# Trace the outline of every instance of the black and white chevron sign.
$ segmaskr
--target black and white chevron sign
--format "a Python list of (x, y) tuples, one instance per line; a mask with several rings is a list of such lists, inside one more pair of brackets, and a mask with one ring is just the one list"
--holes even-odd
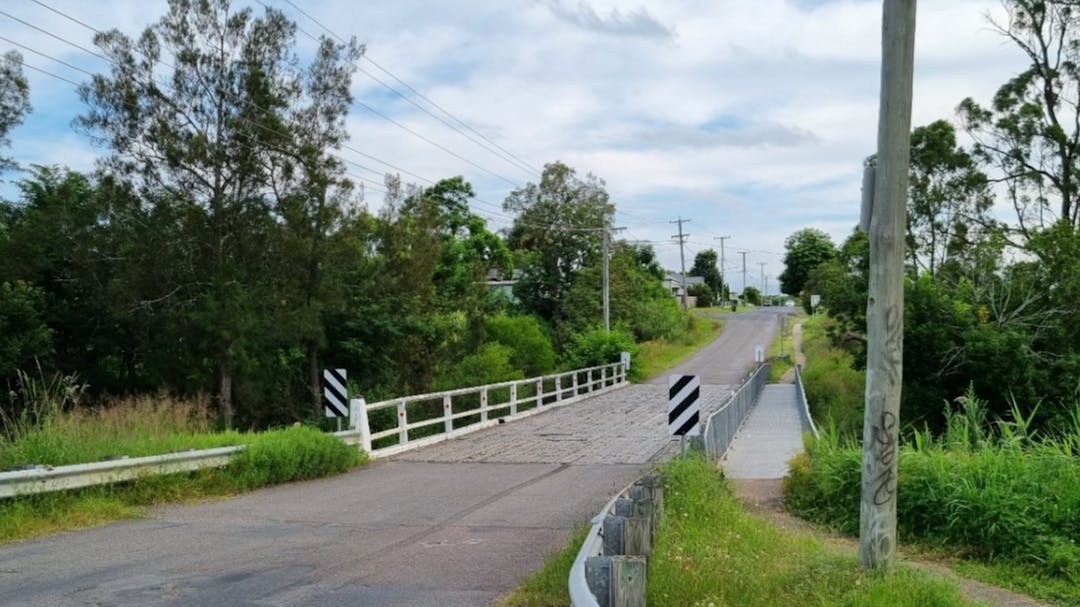
[(348, 403), (348, 395), (345, 369), (323, 369), (323, 397), (325, 417), (348, 417), (349, 408)]
[(700, 381), (697, 376), (689, 375), (670, 375), (669, 382), (668, 426), (670, 435), (685, 436), (699, 423), (699, 408), (698, 401), (700, 390)]

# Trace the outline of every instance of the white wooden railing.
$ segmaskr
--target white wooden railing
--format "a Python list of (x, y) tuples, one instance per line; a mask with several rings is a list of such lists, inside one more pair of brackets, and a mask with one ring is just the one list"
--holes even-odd
[[(359, 434), (361, 447), (373, 457), (384, 457), (458, 436), (504, 422), (525, 417), (556, 406), (564, 405), (627, 385), (627, 368), (620, 362), (544, 376), (460, 389), (411, 396), (370, 403), (355, 398), (351, 403), (354, 431)], [(385, 428), (371, 429), (379, 411), (392, 411), (396, 422)]]

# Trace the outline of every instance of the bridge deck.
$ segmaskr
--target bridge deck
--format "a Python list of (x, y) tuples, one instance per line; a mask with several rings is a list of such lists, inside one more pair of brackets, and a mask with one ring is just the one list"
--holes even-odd
[(776, 479), (786, 476), (788, 461), (803, 450), (802, 435), (804, 429), (796, 394), (796, 386), (792, 384), (773, 384), (765, 386), (755, 407), (751, 409), (743, 425), (738, 432), (722, 465), (726, 475), (730, 478), (743, 479)]

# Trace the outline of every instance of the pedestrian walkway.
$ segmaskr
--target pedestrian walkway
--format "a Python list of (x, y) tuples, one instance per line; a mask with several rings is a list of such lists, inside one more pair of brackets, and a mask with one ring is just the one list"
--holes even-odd
[(803, 450), (802, 435), (805, 429), (796, 394), (797, 386), (793, 384), (771, 384), (764, 387), (755, 406), (751, 410), (735, 438), (721, 465), (727, 477), (737, 479), (776, 479), (786, 477), (788, 469), (787, 462)]

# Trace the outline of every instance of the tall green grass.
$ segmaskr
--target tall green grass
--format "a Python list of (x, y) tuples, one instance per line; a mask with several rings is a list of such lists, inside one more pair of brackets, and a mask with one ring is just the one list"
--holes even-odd
[[(1073, 415), (1072, 427), (1055, 436), (1039, 436), (1031, 431), (1030, 421), (1014, 411), (1012, 419), (991, 421), (986, 418), (986, 404), (969, 391), (947, 415), (947, 430), (938, 437), (918, 431), (899, 453), (898, 525), (901, 541), (915, 541), (946, 548), (952, 553), (990, 563), (1018, 565), (1035, 574), (1074, 586), (1076, 592), (1054, 597), (1080, 606), (1080, 405)], [(809, 445), (808, 453), (793, 460), (785, 491), (788, 507), (803, 517), (852, 533), (858, 531), (862, 449), (856, 441), (843, 439), (834, 428)]]
[(826, 316), (820, 315), (812, 317), (803, 323), (803, 335), (802, 350), (807, 360), (803, 373), (804, 385), (813, 418), (822, 426), (833, 425), (841, 435), (853, 437), (862, 436), (865, 371), (852, 369), (852, 355), (834, 346), (828, 330), (836, 324)]
[(700, 456), (676, 459), (663, 468), (666, 481), (664, 518), (657, 535), (648, 571), (647, 596), (648, 605), (708, 606), (730, 605), (771, 607), (776, 605), (873, 607), (878, 606), (945, 607), (969, 604), (952, 583), (932, 578), (927, 574), (900, 567), (894, 576), (863, 572), (853, 555), (828, 548), (817, 538), (777, 529), (764, 520), (746, 513), (715, 466)]

